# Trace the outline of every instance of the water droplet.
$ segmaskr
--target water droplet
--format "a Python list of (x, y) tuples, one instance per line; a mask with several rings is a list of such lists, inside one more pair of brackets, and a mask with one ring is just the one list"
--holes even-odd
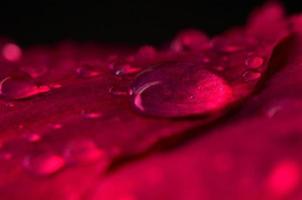
[(5, 44), (2, 50), (2, 54), (4, 58), (8, 61), (13, 62), (20, 60), (21, 56), (22, 56), (22, 52), (19, 46), (13, 43), (8, 43), (6, 44)]
[(249, 81), (254, 81), (259, 79), (262, 75), (260, 72), (248, 70), (249, 71), (244, 72), (242, 76), (243, 76), (244, 80)]
[(132, 91), (129, 87), (123, 86), (114, 86), (109, 89), (109, 93), (110, 93), (115, 96), (127, 96), (132, 95)]
[(93, 67), (89, 65), (84, 65), (82, 66), (77, 68), (76, 71), (77, 75), (82, 78), (90, 78), (100, 76), (100, 71), (96, 71), (98, 70)]
[(10, 77), (6, 77), (8, 78), (3, 79), (0, 84), (0, 94), (5, 97), (11, 99), (23, 99), (27, 98), (43, 93), (47, 92), (50, 90), (48, 86), (39, 86), (30, 80), (24, 80), (14, 79)]
[(55, 129), (60, 129), (64, 126), (62, 124), (58, 123), (56, 124), (52, 124), (52, 128)]
[(24, 168), (31, 173), (38, 175), (44, 176), (51, 175), (57, 172), (64, 167), (65, 163), (63, 158), (60, 156), (52, 152), (46, 151), (43, 151), (39, 152), (33, 152), (35, 153), (29, 155), (24, 158), (23, 163)]
[(273, 169), (270, 175), (267, 180), (266, 185), (270, 193), (274, 195), (274, 196), (283, 197), (294, 191), (297, 187), (299, 185), (301, 176), (300, 169), (299, 165), (292, 161), (282, 161)]
[(137, 77), (132, 86), (133, 94), (132, 102), (136, 110), (149, 115), (167, 117), (181, 117), (191, 115), (204, 114), (222, 108), (232, 101), (232, 90), (228, 84), (220, 77), (200, 66), (187, 63), (165, 63), (153, 68), (150, 68), (143, 72)]
[(91, 113), (86, 113), (84, 114), (85, 118), (92, 119), (96, 119), (101, 117), (102, 115), (102, 113), (98, 112), (89, 112)]
[(49, 84), (49, 87), (53, 89), (58, 89), (62, 87), (62, 85), (58, 83), (53, 83)]
[(30, 142), (37, 142), (41, 140), (41, 136), (39, 134), (35, 133), (33, 133), (25, 135), (26, 139)]
[(79, 162), (81, 163), (85, 163), (94, 162), (105, 156), (105, 154), (102, 150), (98, 148), (94, 142), (88, 139), (76, 139), (78, 140), (73, 140), (73, 141), (66, 145), (66, 147), (64, 151), (64, 156), (67, 161), (71, 163)]
[(147, 45), (146, 45), (142, 47), (138, 50), (138, 51), (136, 55), (136, 59), (143, 60), (150, 60), (155, 58), (157, 53), (156, 52), (155, 48), (151, 46)]
[(174, 40), (171, 45), (172, 50), (179, 52), (186, 50), (199, 50), (203, 48), (208, 41), (208, 39), (206, 35), (199, 31), (195, 30), (191, 29), (193, 30), (187, 30), (182, 32), (178, 34)]
[(120, 76), (129, 75), (136, 74), (141, 71), (141, 68), (136, 67), (130, 64), (124, 64), (120, 66), (119, 69), (118, 68), (115, 72), (115, 75)]
[(253, 68), (257, 68), (262, 66), (264, 62), (264, 59), (262, 57), (256, 56), (249, 56), (246, 60), (245, 62), (248, 67)]

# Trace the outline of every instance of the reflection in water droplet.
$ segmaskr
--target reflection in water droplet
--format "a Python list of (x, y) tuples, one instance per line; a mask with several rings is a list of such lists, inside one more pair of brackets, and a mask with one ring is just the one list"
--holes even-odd
[(0, 84), (0, 94), (5, 97), (11, 99), (23, 99), (27, 98), (43, 93), (47, 92), (50, 90), (48, 86), (39, 86), (33, 82), (29, 80), (21, 80), (13, 79), (9, 77), (3, 79)]
[(262, 75), (261, 73), (256, 71), (252, 71), (248, 70), (249, 71), (244, 72), (242, 76), (244, 79), (244, 80), (249, 81), (254, 81), (259, 79)]
[(136, 109), (146, 114), (150, 115), (166, 117), (181, 117), (189, 115), (204, 114), (223, 107), (232, 101), (232, 90), (228, 84), (220, 77), (202, 68), (203, 67), (185, 63), (166, 63), (154, 68), (149, 68), (138, 76), (132, 85), (133, 95), (133, 104)]
[(270, 175), (267, 180), (266, 185), (270, 193), (275, 196), (282, 197), (292, 192), (296, 189), (300, 182), (301, 175), (300, 170), (300, 166), (296, 163), (293, 161), (282, 161), (273, 169)]
[(262, 66), (264, 62), (264, 59), (262, 57), (256, 56), (249, 56), (246, 60), (246, 62), (245, 62), (248, 67), (253, 68), (257, 68)]
[(23, 161), (23, 167), (28, 171), (33, 174), (38, 175), (45, 176), (53, 174), (57, 172), (64, 167), (65, 163), (63, 158), (60, 156), (54, 153), (46, 151), (42, 151), (40, 152), (33, 152), (33, 154), (31, 154), (25, 157)]
[(64, 151), (64, 156), (66, 160), (70, 163), (77, 163), (75, 162), (85, 163), (94, 162), (98, 160), (103, 157), (105, 160), (105, 154), (102, 150), (98, 148), (94, 142), (88, 139), (76, 139), (78, 140), (73, 140), (73, 141), (66, 145), (66, 147)]
[(127, 96), (132, 95), (132, 90), (125, 86), (114, 86), (109, 89), (109, 93), (110, 93), (115, 96)]
[(22, 56), (22, 52), (19, 46), (13, 43), (9, 43), (5, 45), (4, 46), (2, 50), (2, 54), (4, 58), (8, 61), (14, 62), (20, 60), (21, 56)]
[(89, 78), (96, 77), (100, 75), (100, 72), (98, 71), (93, 67), (89, 65), (84, 65), (82, 66), (77, 68), (76, 71), (77, 75), (82, 78)]

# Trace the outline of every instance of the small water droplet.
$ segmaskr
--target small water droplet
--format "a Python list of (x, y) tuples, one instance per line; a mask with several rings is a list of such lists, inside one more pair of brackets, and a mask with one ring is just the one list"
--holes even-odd
[(208, 39), (206, 35), (201, 32), (197, 30), (192, 30), (194, 29), (190, 30), (186, 30), (178, 34), (174, 40), (172, 42), (171, 47), (173, 51), (180, 52), (186, 50), (199, 50), (203, 48), (208, 41)]
[(52, 152), (46, 151), (42, 151), (40, 152), (35, 152), (25, 157), (23, 161), (23, 167), (32, 174), (44, 176), (51, 175), (57, 172), (64, 167), (65, 163), (63, 158), (60, 156)]
[(143, 60), (150, 60), (155, 58), (157, 53), (155, 48), (151, 46), (147, 45), (146, 45), (142, 47), (138, 50), (138, 51), (135, 57), (136, 59)]
[(76, 68), (76, 72), (79, 77), (84, 78), (90, 78), (100, 76), (100, 71), (99, 71), (93, 67), (89, 65), (83, 65), (83, 66)]
[(53, 83), (49, 84), (49, 87), (53, 89), (58, 89), (62, 87), (63, 86), (59, 83)]
[(10, 77), (6, 77), (8, 78), (3, 79), (0, 84), (0, 94), (5, 97), (11, 99), (23, 99), (27, 98), (43, 93), (47, 92), (50, 90), (48, 86), (44, 86), (44, 85), (39, 86), (30, 80), (22, 80), (14, 79)]
[(254, 81), (259, 79), (262, 75), (260, 72), (248, 70), (245, 72), (244, 72), (242, 76), (243, 76), (244, 80), (249, 81)]
[(30, 142), (37, 142), (41, 140), (41, 136), (39, 134), (35, 133), (33, 133), (25, 135), (26, 139)]
[(84, 114), (85, 118), (92, 119), (96, 119), (102, 117), (102, 113), (98, 112), (89, 112), (91, 113), (86, 113)]
[(132, 95), (132, 91), (129, 87), (123, 86), (114, 86), (109, 89), (109, 93), (110, 93), (115, 96), (127, 96)]
[(262, 57), (258, 56), (249, 56), (246, 60), (245, 62), (248, 67), (253, 68), (257, 68), (262, 66), (264, 62), (264, 59)]
[(54, 124), (52, 124), (52, 128), (55, 129), (60, 129), (64, 126), (62, 124), (58, 123)]
[(154, 68), (150, 68), (143, 72), (137, 77), (132, 86), (133, 94), (132, 103), (137, 110), (145, 114), (166, 117), (181, 117), (189, 115), (204, 114), (218, 109), (230, 103), (232, 96), (232, 90), (228, 84), (219, 76), (211, 72), (204, 69), (200, 66), (184, 63), (165, 63)]
[(120, 68), (115, 71), (115, 75), (119, 76), (123, 76), (128, 75), (136, 74), (141, 71), (141, 68), (136, 67), (130, 64), (124, 64), (119, 67), (117, 68)]
[(2, 50), (2, 54), (4, 58), (8, 61), (13, 62), (20, 60), (21, 56), (22, 56), (22, 52), (19, 46), (13, 43), (8, 43), (6, 44), (5, 44)]
[(105, 154), (102, 150), (98, 148), (94, 142), (88, 139), (76, 139), (78, 140), (73, 140), (73, 141), (66, 145), (66, 147), (64, 151), (64, 156), (67, 161), (71, 163), (79, 162), (82, 163), (87, 163), (94, 162), (98, 160), (103, 157), (104, 158), (105, 158)]

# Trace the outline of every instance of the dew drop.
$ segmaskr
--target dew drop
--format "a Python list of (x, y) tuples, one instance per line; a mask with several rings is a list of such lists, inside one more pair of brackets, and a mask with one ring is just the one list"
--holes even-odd
[(125, 86), (114, 86), (109, 89), (109, 93), (115, 96), (127, 96), (132, 95), (132, 90)]
[(64, 156), (67, 162), (72, 163), (79, 163), (77, 162), (83, 163), (87, 163), (94, 162), (100, 159), (105, 157), (105, 153), (100, 149), (98, 148), (94, 142), (88, 139), (76, 139), (78, 140), (73, 140), (73, 141), (66, 145), (66, 147), (64, 151)]
[(54, 124), (52, 124), (52, 128), (55, 129), (60, 129), (64, 126), (62, 124), (58, 123)]
[(182, 32), (178, 34), (174, 40), (171, 45), (172, 50), (179, 52), (186, 50), (198, 50), (202, 49), (204, 45), (208, 42), (208, 39), (206, 35), (201, 32), (191, 29), (193, 30), (187, 30)]
[(98, 71), (93, 67), (89, 65), (83, 65), (83, 66), (76, 68), (76, 75), (77, 73), (78, 77), (83, 78), (90, 78), (100, 76), (100, 72)]
[(249, 56), (246, 60), (245, 62), (248, 67), (253, 68), (257, 68), (262, 66), (264, 62), (264, 59), (262, 57), (258, 56)]
[(22, 52), (19, 46), (13, 43), (9, 43), (5, 45), (4, 46), (2, 50), (2, 54), (4, 58), (8, 61), (13, 62), (20, 60), (21, 56), (22, 56)]
[(64, 159), (60, 156), (54, 153), (46, 151), (42, 151), (40, 152), (35, 152), (25, 157), (23, 161), (23, 167), (32, 174), (44, 176), (51, 175), (57, 172), (64, 167), (65, 163)]
[(30, 80), (21, 80), (10, 78), (12, 77), (7, 77), (0, 82), (0, 94), (5, 97), (11, 99), (15, 99), (15, 100), (19, 99), (23, 99), (47, 92), (50, 90), (48, 86), (39, 86)]
[(84, 114), (85, 118), (92, 119), (96, 119), (102, 117), (102, 113), (98, 112), (89, 112), (91, 113), (86, 113)]
[(59, 83), (53, 83), (49, 84), (49, 87), (53, 89), (58, 89), (62, 87), (63, 86)]
[(146, 45), (142, 47), (138, 50), (138, 51), (136, 55), (136, 59), (143, 60), (148, 60), (153, 59), (155, 58), (157, 53), (156, 52), (155, 48), (151, 46), (147, 45)]
[(123, 65), (119, 67), (120, 68), (115, 71), (115, 75), (120, 76), (130, 75), (135, 74), (141, 71), (141, 68), (136, 67), (130, 64), (123, 64)]
[(26, 138), (29, 142), (37, 142), (41, 140), (41, 136), (40, 135), (36, 133), (31, 133), (33, 134), (29, 134), (25, 136)]
[(207, 114), (207, 113), (224, 107), (232, 101), (232, 90), (228, 84), (219, 76), (203, 68), (204, 67), (186, 63), (177, 63), (165, 63), (153, 68), (150, 68), (143, 72), (137, 77), (132, 86), (133, 95), (132, 102), (135, 109), (145, 114), (149, 115), (167, 117), (181, 117), (193, 115)]
[(243, 77), (245, 81), (254, 81), (259, 79), (262, 75), (260, 72), (248, 70), (249, 71), (247, 71), (242, 74), (242, 78)]

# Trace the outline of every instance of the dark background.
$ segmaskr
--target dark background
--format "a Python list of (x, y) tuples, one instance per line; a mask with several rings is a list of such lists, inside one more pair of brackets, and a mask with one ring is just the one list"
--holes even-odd
[[(211, 35), (219, 33), (231, 26), (243, 24), (251, 10), (258, 6), (262, 5), (265, 1), (261, 0), (250, 1), (246, 0), (226, 0), (222, 1), (212, 0), (200, 0), (195, 2), (184, 0), (180, 2), (152, 1), (139, 1), (135, 2), (119, 1), (114, 0), (103, 2), (102, 1), (96, 2), (82, 1), (78, 3), (75, 1), (54, 1), (50, 2), (40, 1), (35, 2), (27, 1), (14, 2), (1, 0), (0, 9), (0, 35), (8, 36), (14, 39), (22, 45), (27, 45), (41, 43), (51, 43), (65, 39), (80, 41), (90, 41), (140, 44), (145, 43), (158, 44), (169, 39), (180, 29), (193, 27), (201, 29)], [(283, 3), (286, 7), (289, 13), (294, 13), (302, 10), (302, 3), (298, 0), (284, 0)]]

